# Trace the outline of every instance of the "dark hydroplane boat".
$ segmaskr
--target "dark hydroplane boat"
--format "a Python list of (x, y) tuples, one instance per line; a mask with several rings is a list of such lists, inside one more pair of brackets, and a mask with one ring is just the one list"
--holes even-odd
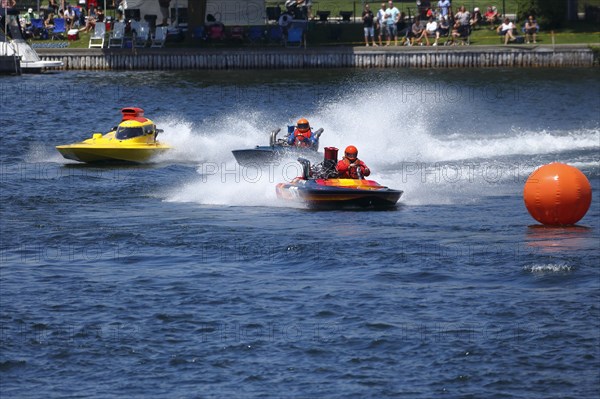
[(255, 148), (247, 149), (233, 150), (232, 152), (238, 164), (245, 166), (253, 164), (261, 164), (277, 162), (286, 158), (293, 158), (302, 157), (316, 161), (322, 158), (322, 154), (318, 152), (319, 142), (319, 138), (323, 131), (322, 128), (312, 133), (313, 139), (310, 146), (297, 146), (288, 143), (288, 137), (293, 134), (294, 126), (288, 126), (288, 133), (284, 139), (278, 139), (277, 134), (282, 130), (279, 128), (270, 133), (270, 141), (268, 146), (256, 146)]
[(404, 191), (389, 188), (381, 185), (373, 180), (367, 180), (362, 177), (358, 179), (338, 178), (336, 169), (338, 148), (329, 147), (325, 149), (325, 160), (321, 163), (312, 167), (309, 160), (298, 158), (303, 168), (303, 175), (295, 178), (289, 183), (280, 183), (275, 187), (278, 198), (289, 201), (304, 203), (310, 207), (315, 208), (325, 207), (332, 208), (351, 206), (381, 208), (395, 207)]

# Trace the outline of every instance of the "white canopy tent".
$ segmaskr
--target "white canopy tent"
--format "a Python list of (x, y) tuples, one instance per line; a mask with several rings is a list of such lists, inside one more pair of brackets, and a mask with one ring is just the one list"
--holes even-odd
[(226, 25), (260, 25), (265, 23), (266, 15), (265, 0), (207, 0), (207, 13), (212, 15), (219, 21)]
[[(266, 17), (265, 0), (207, 0), (207, 5), (206, 14), (211, 14), (219, 21), (227, 25), (259, 25), (264, 23)], [(140, 9), (142, 20), (145, 15), (155, 15), (160, 19), (162, 18), (159, 5), (158, 0), (127, 0), (127, 9)], [(170, 8), (188, 8), (188, 0), (171, 0)]]
[[(140, 9), (142, 20), (144, 17), (144, 15), (156, 15), (160, 20), (162, 17), (159, 5), (158, 0), (127, 0), (127, 9)], [(168, 8), (188, 8), (188, 0), (171, 0), (170, 7)]]

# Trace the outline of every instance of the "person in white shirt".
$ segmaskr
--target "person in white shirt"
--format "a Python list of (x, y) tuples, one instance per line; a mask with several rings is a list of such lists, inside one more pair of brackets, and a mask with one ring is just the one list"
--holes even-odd
[(64, 12), (65, 23), (65, 27), (67, 31), (73, 29), (73, 26), (75, 22), (76, 16), (75, 12), (70, 4)]
[(440, 9), (441, 15), (442, 17), (448, 15), (449, 8), (451, 5), (451, 4), (450, 0), (441, 0), (439, 1), (438, 2), (438, 8)]
[[(435, 37), (438, 29), (438, 24), (433, 17), (429, 17), (428, 21), (426, 25), (426, 35), (425, 33), (426, 45), (428, 46), (430, 45), (429, 41), (429, 37)], [(436, 39), (433, 45), (437, 47), (437, 42), (438, 40), (436, 36)]]
[(509, 40), (514, 42), (515, 38), (513, 31), (515, 28), (514, 24), (507, 18), (505, 18), (503, 23), (497, 28), (497, 31), (500, 35), (505, 37), (505, 41), (504, 44), (507, 45), (509, 41)]
[(387, 38), (388, 34), (389, 34), (387, 30), (387, 25), (385, 21), (386, 5), (385, 3), (382, 3), (380, 9), (378, 10), (376, 19), (378, 27), (378, 37), (379, 45), (382, 46), (382, 36), (385, 36)]
[(398, 45), (397, 41), (398, 37), (397, 24), (399, 20), (400, 14), (399, 10), (394, 6), (392, 1), (388, 1), (388, 7), (385, 13), (385, 22), (387, 25), (388, 34), (388, 38), (386, 46), (390, 45), (391, 38), (393, 37), (395, 46)]

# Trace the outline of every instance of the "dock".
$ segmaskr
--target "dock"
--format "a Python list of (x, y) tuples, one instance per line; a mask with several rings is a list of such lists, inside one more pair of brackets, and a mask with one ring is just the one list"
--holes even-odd
[(520, 45), (498, 46), (466, 46), (412, 47), (358, 47), (346, 46), (303, 48), (266, 47), (254, 48), (188, 48), (74, 49), (63, 48), (57, 49), (36, 49), (42, 60), (62, 60), (64, 70), (227, 70), (264, 69), (314, 69), (337, 68), (494, 68), (498, 67), (513, 68), (552, 68), (591, 67), (598, 64), (598, 54), (588, 45)]

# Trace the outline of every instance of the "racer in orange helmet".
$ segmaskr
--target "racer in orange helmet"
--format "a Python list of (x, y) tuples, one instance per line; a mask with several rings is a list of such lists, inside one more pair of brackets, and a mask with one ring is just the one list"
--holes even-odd
[(314, 140), (312, 140), (312, 131), (309, 124), (308, 119), (302, 118), (297, 121), (293, 134), (289, 136), (288, 140), (288, 144), (297, 146), (306, 147), (310, 147), (314, 145)]
[(346, 147), (344, 157), (338, 162), (337, 166), (337, 170), (340, 178), (347, 178), (358, 179), (362, 177), (370, 176), (370, 170), (363, 161), (357, 158), (358, 152), (357, 148), (351, 144), (350, 146)]

